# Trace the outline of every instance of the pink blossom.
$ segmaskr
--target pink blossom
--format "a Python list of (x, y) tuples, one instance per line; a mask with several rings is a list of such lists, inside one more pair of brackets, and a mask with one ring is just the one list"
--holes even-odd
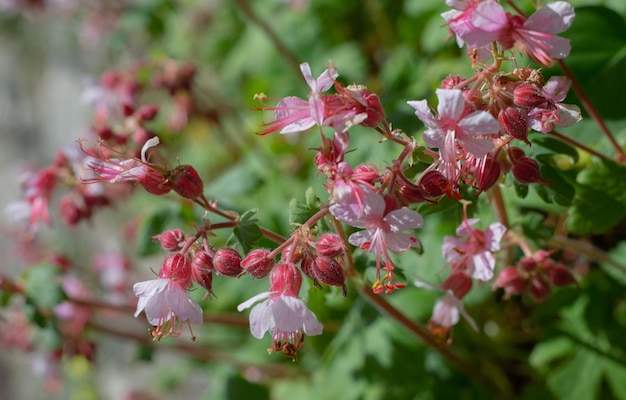
[(556, 76), (549, 79), (542, 88), (542, 93), (546, 100), (543, 104), (533, 108), (528, 113), (530, 127), (537, 131), (546, 133), (551, 131), (555, 127), (568, 127), (573, 125), (582, 119), (580, 110), (577, 105), (564, 104), (560, 103), (565, 99), (571, 85), (571, 81), (565, 77), (561, 76)]
[(139, 299), (135, 317), (145, 310), (148, 322), (156, 328), (151, 333), (156, 340), (164, 336), (179, 336), (182, 331), (182, 322), (186, 321), (190, 324), (202, 324), (202, 308), (187, 296), (186, 287), (190, 286), (191, 270), (191, 264), (187, 258), (179, 253), (173, 253), (165, 259), (159, 273), (159, 278), (152, 280), (136, 283), (133, 287), (133, 292)]
[(424, 133), (424, 140), (427, 146), (439, 149), (444, 176), (453, 182), (458, 182), (460, 169), (459, 161), (465, 159), (468, 153), (477, 158), (481, 158), (488, 154), (494, 147), (491, 138), (499, 133), (500, 127), (498, 122), (492, 115), (485, 111), (468, 112), (465, 99), (461, 90), (455, 89), (437, 89), (436, 93), (439, 99), (436, 117), (428, 106), (426, 100), (416, 101), (409, 101), (408, 104), (415, 109), (415, 114), (425, 125), (427, 129)]
[(492, 223), (487, 230), (483, 231), (473, 227), (479, 220), (475, 218), (471, 218), (463, 221), (456, 231), (457, 237), (445, 236), (442, 248), (443, 257), (452, 266), (454, 270), (461, 269), (466, 269), (473, 278), (485, 281), (490, 280), (493, 276), (495, 265), (495, 259), (492, 253), (496, 251), (500, 250), (500, 242), (506, 230), (505, 226), (498, 222)]
[[(265, 107), (265, 109), (274, 111), (275, 120), (267, 124), (267, 128), (258, 134), (263, 135), (278, 131), (282, 134), (300, 132), (304, 131), (316, 125), (321, 126), (324, 122), (324, 103), (319, 93), (329, 90), (338, 76), (337, 71), (332, 67), (327, 68), (317, 79), (313, 78), (309, 63), (304, 63), (300, 65), (301, 71), (311, 91), (307, 100), (292, 96), (284, 98), (274, 107)], [(264, 97), (258, 96), (261, 100)]]
[(273, 344), (269, 351), (280, 351), (295, 359), (297, 352), (302, 344), (302, 334), (318, 335), (322, 333), (323, 327), (316, 317), (298, 297), (302, 282), (302, 274), (293, 263), (281, 262), (276, 265), (269, 275), (270, 291), (261, 293), (238, 305), (237, 309), (241, 312), (261, 300), (266, 300), (254, 306), (250, 314), (250, 331), (255, 338), (260, 339), (268, 332), (272, 336)]

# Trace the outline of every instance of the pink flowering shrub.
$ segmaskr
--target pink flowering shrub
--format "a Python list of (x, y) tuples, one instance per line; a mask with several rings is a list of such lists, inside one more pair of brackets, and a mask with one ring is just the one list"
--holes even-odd
[[(82, 362), (95, 370), (107, 340), (138, 343), (144, 362), (167, 348), (192, 374), (208, 373), (225, 387), (205, 389), (216, 398), (285, 398), (294, 394), (318, 398), (413, 398), (426, 396), (436, 398), (577, 398), (578, 394), (619, 395), (626, 365), (622, 359), (624, 246), (626, 159), (623, 134), (611, 129), (605, 119), (624, 120), (617, 75), (622, 64), (624, 20), (606, 8), (577, 8), (564, 0), (542, 4), (489, 0), (449, 0), (433, 5), (292, 2), (254, 4), (244, 0), (209, 5), (160, 0), (145, 6), (98, 2), (92, 8), (76, 3), (0, 1), (0, 11), (20, 26), (69, 13), (82, 24), (81, 52), (113, 51), (130, 36), (147, 52), (118, 48), (119, 63), (104, 66), (85, 87), (82, 97), (91, 117), (84, 130), (46, 163), (20, 174), (21, 196), (6, 207), (8, 239), (19, 261), (0, 274), (0, 343), (29, 354), (48, 391), (62, 393), (72, 362)], [(579, 17), (607, 36), (605, 55), (583, 39), (594, 32), (576, 24)], [(160, 397), (159, 390), (132, 388), (119, 398)], [(586, 365), (603, 366), (582, 384), (572, 374)], [(440, 24), (450, 43), (429, 31)], [(189, 389), (186, 375), (179, 386)]]

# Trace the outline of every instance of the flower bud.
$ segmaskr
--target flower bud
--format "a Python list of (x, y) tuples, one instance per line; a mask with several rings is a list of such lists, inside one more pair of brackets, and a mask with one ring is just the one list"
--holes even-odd
[(493, 285), (496, 288), (503, 288), (507, 294), (519, 294), (523, 293), (527, 286), (528, 282), (525, 278), (520, 275), (518, 269), (514, 267), (507, 267), (501, 271)]
[(466, 79), (460, 76), (455, 75), (451, 75), (443, 79), (441, 86), (442, 89), (463, 89), (456, 86), (460, 85), (459, 84), (466, 80)]
[(330, 233), (323, 233), (318, 239), (315, 243), (315, 247), (319, 256), (323, 256), (333, 258), (339, 256), (345, 249), (345, 245), (342, 239), (338, 234)]
[(191, 277), (194, 281), (207, 290), (207, 297), (212, 291), (213, 265), (211, 257), (207, 252), (203, 251), (198, 251), (194, 256), (192, 262), (191, 273)]
[(454, 272), (448, 276), (442, 285), (442, 290), (451, 290), (456, 298), (461, 299), (469, 292), (472, 286), (472, 280), (466, 273), (460, 272)]
[(508, 157), (512, 164), (518, 163), (516, 162), (523, 157), (525, 157), (525, 153), (524, 150), (518, 147), (509, 147), (507, 151)]
[(189, 199), (194, 199), (202, 195), (204, 190), (203, 182), (195, 169), (189, 165), (180, 165), (170, 172), (169, 179), (168, 179), (172, 186), (172, 189), (182, 197)]
[(513, 107), (508, 107), (501, 110), (498, 116), (498, 121), (504, 131), (514, 138), (526, 142), (529, 146), (530, 144), (527, 138), (528, 136), (528, 126), (527, 117), (515, 108)]
[(315, 274), (313, 268), (314, 259), (312, 257), (306, 256), (304, 257), (303, 257), (300, 263), (300, 268), (305, 275), (310, 279), (313, 280), (315, 286), (321, 288), (321, 284), (320, 286), (318, 280)]
[(301, 288), (302, 280), (302, 275), (299, 269), (291, 262), (283, 262), (281, 261), (273, 268), (269, 276), (270, 286), (270, 292), (279, 292), (290, 296), (297, 297)]
[(551, 292), (551, 288), (548, 282), (543, 279), (539, 277), (534, 277), (530, 284), (530, 293), (534, 300), (538, 302), (541, 302), (547, 298)]
[(319, 281), (325, 284), (333, 286), (338, 286), (342, 287), (344, 298), (347, 294), (347, 289), (345, 283), (346, 280), (344, 270), (338, 262), (332, 258), (326, 257), (319, 257), (314, 260), (312, 266), (313, 272)]
[(482, 163), (480, 164), (480, 168), (475, 172), (476, 178), (476, 188), (481, 192), (487, 190), (493, 186), (497, 182), (500, 177), (501, 172), (501, 168), (500, 163), (491, 157), (486, 157)]
[(565, 286), (571, 284), (575, 284), (576, 280), (570, 270), (562, 266), (558, 265), (550, 269), (550, 280), (554, 285), (559, 286)]
[(136, 116), (140, 121), (145, 122), (153, 120), (155, 118), (159, 111), (159, 107), (154, 105), (143, 105), (135, 112)]
[(179, 249), (184, 241), (185, 237), (184, 233), (179, 229), (172, 229), (162, 232), (161, 234), (153, 236), (153, 239), (159, 241), (163, 249), (169, 251), (175, 251)]
[(534, 108), (539, 106), (547, 101), (547, 100), (540, 90), (535, 86), (526, 84), (522, 84), (514, 90), (514, 104), (520, 107), (530, 108)]
[(551, 182), (543, 180), (540, 173), (538, 163), (534, 160), (528, 157), (522, 157), (513, 165), (512, 172), (514, 176), (519, 182), (524, 184), (537, 183), (543, 183), (548, 184)]
[(138, 183), (147, 191), (152, 194), (158, 195), (162, 195), (167, 193), (172, 189), (171, 185), (168, 180), (164, 177), (162, 173), (149, 167), (144, 167), (145, 174), (138, 179)]
[(169, 254), (163, 262), (159, 273), (159, 277), (178, 281), (183, 287), (189, 287), (191, 276), (191, 263), (188, 257), (180, 253)]
[(276, 263), (273, 258), (269, 257), (270, 250), (264, 249), (254, 249), (245, 257), (241, 263), (242, 269), (250, 274), (254, 279), (261, 279), (267, 276)]
[(221, 275), (233, 277), (237, 277), (241, 275), (243, 271), (241, 264), (242, 258), (236, 250), (232, 248), (219, 248), (216, 252), (213, 258), (213, 265), (216, 271)]
[(437, 171), (429, 171), (422, 176), (420, 180), (419, 184), (423, 189), (425, 196), (431, 198), (435, 198), (441, 196), (446, 192), (446, 188), (450, 186), (450, 182), (444, 175)]

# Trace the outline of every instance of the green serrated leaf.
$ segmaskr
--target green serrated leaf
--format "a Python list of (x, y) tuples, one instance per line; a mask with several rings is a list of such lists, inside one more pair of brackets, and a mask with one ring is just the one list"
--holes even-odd
[(159, 244), (153, 240), (153, 236), (157, 235), (163, 232), (167, 224), (171, 219), (176, 217), (172, 210), (168, 209), (163, 209), (149, 216), (143, 220), (139, 228), (137, 236), (137, 256), (144, 257), (152, 255), (158, 252), (161, 248)]
[(313, 188), (309, 187), (305, 194), (305, 201), (304, 203), (296, 199), (292, 199), (289, 204), (290, 214), (290, 222), (293, 224), (303, 224), (319, 211), (321, 202), (314, 192)]
[(603, 233), (621, 221), (626, 215), (626, 167), (611, 161), (604, 161), (603, 163), (594, 165), (581, 172), (578, 177), (578, 184), (567, 224), (569, 230), (576, 234), (598, 234)]
[(558, 399), (595, 399), (600, 385), (603, 372), (602, 360), (598, 358), (595, 354), (583, 348), (579, 348), (574, 357), (563, 365), (548, 377), (547, 383), (549, 387), (556, 395)]
[(253, 246), (262, 237), (262, 233), (257, 223), (259, 219), (253, 218), (259, 210), (255, 209), (254, 210), (250, 210), (241, 215), (237, 226), (233, 230), (233, 234), (246, 253), (251, 250)]

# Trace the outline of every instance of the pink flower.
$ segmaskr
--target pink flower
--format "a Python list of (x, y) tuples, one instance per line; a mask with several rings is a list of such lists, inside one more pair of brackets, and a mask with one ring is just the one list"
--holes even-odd
[(409, 101), (408, 104), (415, 109), (415, 114), (425, 125), (427, 129), (424, 133), (424, 140), (427, 146), (439, 149), (444, 176), (454, 183), (458, 182), (460, 169), (459, 161), (465, 159), (468, 152), (476, 158), (481, 158), (488, 154), (494, 147), (491, 137), (497, 135), (500, 129), (499, 123), (492, 115), (485, 111), (468, 112), (466, 102), (461, 90), (455, 89), (437, 89), (436, 93), (439, 99), (437, 110), (437, 116), (434, 116), (427, 104), (426, 100), (416, 101)]
[(455, 33), (459, 47), (467, 44), (468, 50), (477, 49), (496, 41), (505, 49), (516, 48), (520, 51), (526, 53), (538, 62), (548, 66), (552, 64), (554, 59), (561, 59), (568, 56), (571, 48), (569, 40), (556, 36), (570, 27), (575, 16), (573, 7), (565, 1), (559, 1), (548, 4), (538, 10), (527, 19), (523, 17), (506, 12), (500, 4), (493, 0), (487, 0), (480, 2), (473, 0), (462, 1), (458, 0), (448, 0), (446, 3), (455, 9), (442, 14), (450, 29)]
[(543, 104), (533, 108), (528, 113), (530, 127), (537, 131), (546, 133), (551, 131), (555, 127), (568, 127), (573, 125), (582, 119), (580, 110), (577, 105), (560, 104), (565, 98), (571, 85), (571, 81), (565, 77), (560, 76), (550, 78), (542, 88), (542, 93), (546, 100)]
[(267, 331), (272, 336), (273, 346), (269, 351), (280, 351), (295, 359), (297, 352), (302, 345), (303, 333), (311, 336), (322, 334), (323, 327), (316, 317), (307, 307), (302, 300), (297, 297), (302, 283), (302, 274), (292, 263), (282, 262), (274, 267), (270, 274), (270, 291), (261, 293), (238, 305), (237, 310), (241, 312), (261, 300), (266, 300), (254, 306), (250, 314), (250, 332), (256, 338), (261, 340)]
[(136, 318), (144, 309), (149, 323), (156, 327), (151, 333), (155, 340), (165, 336), (178, 337), (182, 331), (182, 322), (187, 321), (188, 325), (193, 324), (201, 324), (203, 320), (203, 311), (187, 294), (186, 289), (190, 284), (191, 274), (191, 262), (184, 256), (176, 252), (170, 255), (164, 262), (159, 273), (159, 278), (152, 280), (136, 283), (133, 287), (133, 292), (139, 299), (135, 314)]
[[(311, 91), (307, 100), (292, 96), (284, 98), (274, 107), (265, 107), (264, 109), (274, 111), (275, 120), (267, 124), (267, 128), (258, 134), (265, 135), (279, 130), (281, 134), (300, 132), (304, 131), (316, 125), (321, 126), (324, 122), (324, 103), (319, 93), (329, 90), (338, 76), (337, 71), (332, 67), (327, 68), (317, 79), (313, 78), (309, 63), (304, 63), (300, 65), (301, 71)], [(258, 98), (263, 99), (262, 95)]]
[(348, 240), (353, 245), (367, 250), (368, 253), (372, 252), (376, 255), (377, 275), (377, 281), (374, 286), (376, 291), (379, 287), (381, 265), (389, 274), (385, 278), (391, 286), (386, 286), (388, 292), (403, 285), (392, 285), (393, 273), (393, 263), (390, 258), (388, 252), (401, 253), (412, 247), (419, 247), (420, 243), (415, 236), (402, 232), (411, 229), (421, 228), (423, 224), (423, 219), (417, 212), (406, 207), (395, 209), (390, 200), (388, 205), (383, 196), (371, 190), (365, 190), (361, 199), (362, 203), (350, 202), (338, 203), (331, 205), (330, 212), (335, 218), (352, 226), (365, 229), (352, 234)]
[(483, 231), (473, 227), (479, 220), (475, 218), (470, 219), (465, 219), (456, 230), (457, 237), (445, 236), (442, 248), (443, 257), (452, 266), (453, 270), (464, 269), (475, 279), (486, 281), (490, 280), (493, 276), (495, 265), (495, 259), (492, 253), (496, 251), (500, 250), (500, 242), (506, 230), (505, 226), (498, 222), (492, 223), (487, 230)]

